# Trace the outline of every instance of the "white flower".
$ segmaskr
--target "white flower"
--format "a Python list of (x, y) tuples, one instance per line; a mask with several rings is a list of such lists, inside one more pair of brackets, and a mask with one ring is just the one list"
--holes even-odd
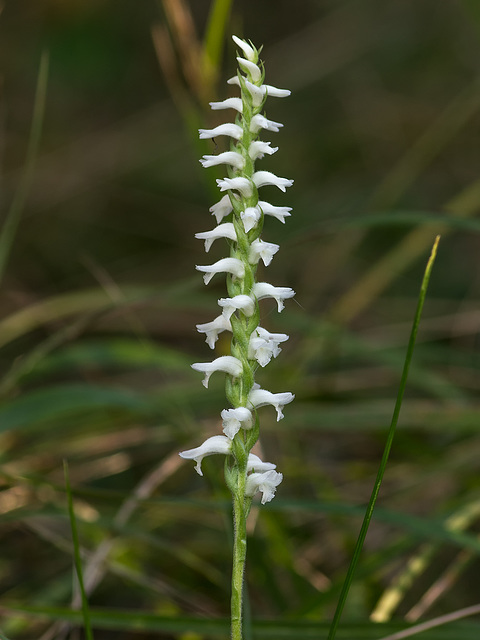
[(271, 501), (275, 495), (276, 488), (281, 482), (284, 476), (274, 470), (270, 470), (262, 473), (253, 473), (247, 476), (246, 488), (245, 491), (246, 495), (253, 497), (258, 491), (262, 492), (262, 496), (261, 503), (264, 504)]
[(256, 50), (245, 41), (241, 39), (234, 35), (232, 35), (232, 39), (243, 52), (247, 59), (254, 62), (257, 58)]
[(274, 132), (278, 132), (281, 127), (283, 127), (284, 124), (269, 120), (261, 114), (257, 114), (251, 118), (250, 131), (253, 133), (258, 133), (259, 130), (262, 129), (268, 130)]
[(270, 144), (272, 143), (259, 140), (258, 141), (254, 141), (250, 144), (248, 152), (251, 159), (254, 161), (257, 159), (262, 159), (265, 154), (271, 155), (278, 151), (278, 147), (271, 147)]
[(231, 440), (224, 436), (219, 435), (208, 438), (200, 447), (178, 453), (183, 459), (192, 459), (196, 461), (195, 469), (199, 475), (203, 476), (201, 468), (201, 464), (204, 457), (214, 454), (222, 454), (227, 455), (231, 453)]
[(240, 213), (240, 216), (244, 225), (245, 231), (248, 233), (252, 228), (256, 227), (257, 224), (261, 216), (261, 210), (257, 207), (247, 207), (244, 211)]
[(198, 233), (195, 234), (195, 238), (205, 240), (205, 251), (208, 252), (211, 246), (216, 239), (223, 238), (227, 238), (233, 241), (237, 241), (237, 237), (233, 223), (224, 223), (219, 225), (210, 231)]
[(210, 207), (209, 211), (214, 215), (216, 219), (218, 224), (220, 224), (221, 220), (232, 212), (233, 209), (230, 198), (227, 193), (227, 195), (223, 196), (220, 201)]
[(210, 130), (204, 129), (199, 129), (199, 135), (200, 139), (205, 139), (212, 138), (223, 135), (229, 136), (235, 139), (240, 140), (243, 135), (243, 131), (242, 127), (232, 123), (225, 123), (218, 126)]
[(252, 179), (255, 184), (258, 188), (262, 186), (270, 185), (277, 186), (281, 191), (285, 192), (287, 187), (291, 187), (294, 181), (285, 178), (279, 177), (272, 173), (268, 171), (258, 171), (253, 174)]
[(271, 205), (270, 203), (263, 201), (258, 201), (258, 207), (260, 208), (264, 215), (269, 215), (276, 218), (284, 224), (285, 222), (285, 218), (290, 216), (291, 207), (284, 207)]
[(219, 102), (210, 102), (211, 110), (220, 110), (232, 108), (241, 113), (242, 113), (242, 102), (241, 98), (235, 97), (231, 97)]
[(232, 190), (238, 190), (242, 196), (249, 198), (253, 193), (253, 186), (250, 180), (244, 177), (239, 177), (220, 179), (215, 180), (221, 191)]
[(268, 266), (271, 262), (273, 257), (278, 251), (280, 247), (277, 244), (266, 242), (260, 239), (256, 239), (251, 245), (249, 255), (249, 262), (252, 264), (257, 264), (260, 258), (261, 258), (265, 266)]
[(249, 395), (249, 403), (255, 408), (261, 407), (269, 404), (275, 407), (277, 414), (277, 422), (284, 417), (282, 410), (285, 405), (293, 401), (295, 395), (289, 392), (278, 393), (274, 394), (264, 389), (258, 388), (258, 385), (255, 385)]
[(223, 308), (222, 315), (228, 320), (236, 310), (242, 310), (246, 317), (250, 317), (255, 312), (255, 301), (251, 297), (241, 294), (230, 298), (222, 298), (218, 300), (219, 306)]
[(286, 334), (276, 333), (271, 333), (261, 327), (258, 327), (251, 335), (249, 345), (249, 351), (248, 356), (250, 359), (254, 359), (263, 367), (269, 363), (272, 357), (276, 358), (281, 351), (279, 344), (286, 341), (290, 337)]
[(259, 107), (262, 103), (265, 97), (265, 93), (262, 89), (262, 87), (257, 85), (253, 84), (246, 79), (244, 79), (245, 85), (251, 95), (252, 99), (252, 103), (254, 107)]
[(233, 409), (228, 409), (222, 410), (221, 415), (224, 434), (232, 440), (241, 428), (246, 429), (251, 429), (253, 425), (253, 417), (251, 411), (245, 407), (240, 407)]
[[(265, 84), (261, 84), (258, 88), (264, 96), (266, 94), (270, 97), (286, 97), (290, 95), (291, 91), (289, 90), (277, 88), (273, 86)], [(240, 82), (238, 76), (233, 76), (227, 80), (227, 84), (240, 86)], [(246, 79), (245, 82), (249, 82)]]
[(205, 377), (202, 382), (205, 387), (208, 388), (209, 379), (213, 372), (218, 371), (224, 372), (229, 374), (236, 378), (242, 374), (243, 368), (241, 361), (232, 356), (221, 356), (211, 362), (203, 363), (195, 363), (191, 365), (194, 370), (205, 373)]
[(211, 265), (201, 266), (196, 264), (196, 269), (200, 271), (205, 272), (204, 279), (205, 284), (208, 284), (212, 278), (217, 273), (230, 273), (238, 278), (243, 278), (245, 274), (245, 268), (243, 263), (241, 260), (234, 258), (223, 258)]
[(224, 331), (232, 331), (231, 323), (224, 315), (220, 315), (212, 321), (208, 323), (201, 324), (197, 324), (196, 327), (198, 332), (206, 334), (206, 341), (210, 348), (213, 349), (218, 338), (218, 334)]
[(248, 457), (247, 468), (247, 472), (255, 471), (261, 473), (267, 471), (273, 470), (277, 467), (274, 463), (263, 462), (257, 455), (250, 453)]
[(294, 297), (295, 291), (287, 287), (277, 287), (265, 282), (259, 282), (254, 285), (252, 291), (253, 295), (259, 300), (269, 297), (273, 298), (277, 301), (278, 312), (282, 312), (284, 306), (283, 300)]
[(242, 69), (244, 71), (250, 75), (254, 83), (260, 82), (262, 78), (262, 74), (260, 69), (257, 64), (256, 64), (250, 60), (244, 59), (246, 58), (237, 57), (237, 61), (239, 65)]
[(241, 170), (245, 167), (245, 160), (243, 156), (239, 153), (234, 151), (227, 151), (221, 153), (217, 155), (204, 155), (200, 162), (204, 168), (206, 168), (217, 165), (222, 164), (227, 164)]

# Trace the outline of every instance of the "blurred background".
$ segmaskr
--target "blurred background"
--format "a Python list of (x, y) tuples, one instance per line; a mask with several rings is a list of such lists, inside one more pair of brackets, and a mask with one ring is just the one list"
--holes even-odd
[[(442, 235), (389, 467), (338, 638), (381, 638), (406, 625), (479, 603), (480, 352), (479, 348), (480, 232), (480, 4), (475, 0), (260, 0), (148, 0), (122, 3), (109, 0), (3, 0), (0, 16), (1, 227), (0, 232), (0, 579), (2, 632), (11, 638), (81, 638), (67, 622), (72, 601), (78, 609), (62, 460), (68, 460), (92, 613), (97, 638), (211, 638), (228, 636), (231, 531), (229, 497), (223, 483), (223, 460), (208, 459), (201, 479), (177, 454), (220, 432), (219, 412), (226, 406), (221, 375), (205, 390), (190, 364), (213, 358), (194, 324), (211, 321), (226, 288), (218, 275), (207, 288), (193, 265), (210, 264), (226, 254), (218, 241), (207, 256), (194, 234), (214, 227), (208, 208), (219, 199), (215, 184), (223, 169), (203, 171), (197, 159), (216, 150), (213, 141), (197, 141), (197, 128), (214, 126), (232, 114), (210, 112), (208, 102), (236, 94), (224, 81), (236, 72), (232, 32), (262, 46), (267, 83), (293, 90), (289, 99), (267, 101), (267, 117), (285, 124), (280, 133), (263, 136), (281, 149), (260, 166), (296, 182), (285, 196), (269, 186), (261, 195), (274, 204), (294, 207), (285, 225), (268, 218), (263, 238), (282, 246), (262, 280), (294, 288), (297, 294), (280, 316), (268, 301), (262, 304), (262, 326), (291, 335), (280, 356), (257, 379), (271, 392), (291, 391), (297, 395), (279, 424), (270, 408), (262, 409), (261, 451), (285, 475), (274, 502), (251, 515), (246, 638), (325, 638), (379, 464), (391, 418), (423, 272), (436, 234)], [(425, 638), (478, 639), (478, 617), (424, 634)], [(217, 354), (227, 351), (229, 343), (219, 340)]]

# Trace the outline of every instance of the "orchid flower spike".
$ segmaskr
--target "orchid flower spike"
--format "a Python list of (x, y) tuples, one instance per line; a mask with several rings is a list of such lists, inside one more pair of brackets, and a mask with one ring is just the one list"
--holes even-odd
[(227, 82), (240, 90), (238, 95), (210, 103), (212, 110), (231, 114), (232, 121), (199, 130), (200, 139), (207, 140), (225, 137), (229, 140), (218, 153), (214, 150), (202, 157), (200, 162), (204, 168), (226, 165), (226, 176), (216, 181), (222, 197), (209, 208), (217, 224), (212, 230), (197, 233), (195, 237), (205, 242), (205, 251), (209, 252), (214, 243), (217, 250), (221, 243), (229, 252), (212, 264), (196, 266), (207, 285), (215, 274), (225, 274), (227, 292), (217, 300), (222, 313), (209, 322), (196, 325), (198, 332), (204, 334), (208, 347), (215, 349), (219, 334), (226, 331), (231, 334), (231, 349), (229, 355), (221, 355), (210, 362), (193, 363), (192, 368), (204, 374), (203, 385), (208, 388), (210, 376), (217, 371), (225, 373), (225, 392), (229, 408), (221, 410), (221, 427), (224, 434), (209, 438), (199, 447), (181, 453), (181, 457), (195, 460), (197, 473), (201, 474), (201, 462), (205, 456), (217, 453), (229, 456), (226, 466), (226, 482), (234, 497), (234, 509), (236, 522), (235, 535), (240, 535), (254, 495), (260, 491), (262, 505), (272, 500), (282, 477), (273, 463), (263, 461), (251, 451), (259, 436), (260, 420), (259, 409), (267, 405), (275, 407), (278, 421), (283, 417), (283, 407), (294, 399), (293, 392), (273, 393), (259, 387), (254, 381), (258, 367), (265, 367), (282, 352), (281, 346), (288, 338), (287, 334), (270, 332), (259, 325), (262, 300), (273, 297), (280, 313), (284, 307), (284, 302), (295, 295), (294, 289), (257, 281), (257, 268), (268, 267), (279, 250), (279, 245), (264, 240), (261, 236), (266, 218), (274, 218), (284, 224), (291, 214), (291, 207), (271, 204), (259, 198), (259, 190), (265, 186), (275, 186), (284, 193), (294, 181), (265, 170), (257, 170), (256, 163), (265, 161), (279, 149), (272, 143), (261, 139), (264, 133), (277, 134), (284, 124), (266, 117), (265, 107), (270, 97), (283, 98), (291, 92), (265, 83), (264, 65), (259, 59), (259, 52), (252, 42), (233, 36), (237, 51), (238, 73)]

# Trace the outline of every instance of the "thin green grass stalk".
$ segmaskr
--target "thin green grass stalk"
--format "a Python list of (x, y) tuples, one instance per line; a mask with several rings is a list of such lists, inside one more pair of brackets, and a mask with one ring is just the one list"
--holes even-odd
[(327, 640), (333, 640), (335, 636), (345, 604), (368, 529), (384, 475), (394, 437), (405, 389), (419, 325), (431, 273), (436, 256), (440, 236), (437, 235), (425, 271), (421, 287), (415, 315), (409, 341), (403, 370), (396, 402), (382, 458), (373, 489), (367, 508), (348, 571), (342, 589)]
[(225, 39), (226, 27), (232, 4), (232, 0), (213, 0), (209, 15), (204, 42), (204, 72), (209, 73), (212, 69), (217, 75), (221, 65), (221, 58)]
[(89, 607), (83, 578), (83, 574), (78, 533), (74, 511), (73, 500), (69, 478), (68, 463), (64, 460), (64, 470), (65, 484), (68, 502), (68, 509), (74, 549), (74, 557), (76, 570), (80, 591), (82, 603), (82, 611), (84, 626), (86, 640), (94, 640), (91, 627)]
[(20, 182), (0, 233), (0, 282), (2, 281), (7, 263), (31, 185), (37, 156), (44, 119), (49, 63), (49, 53), (44, 51), (41, 57), (36, 89), (33, 114), (28, 144), (25, 164)]

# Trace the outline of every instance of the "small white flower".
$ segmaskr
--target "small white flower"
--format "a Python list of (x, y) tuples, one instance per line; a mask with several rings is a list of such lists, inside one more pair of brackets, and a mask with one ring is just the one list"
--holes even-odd
[(247, 207), (244, 211), (240, 213), (240, 216), (244, 225), (245, 232), (249, 232), (252, 228), (256, 227), (259, 220), (261, 216), (261, 210), (257, 207)]
[[(264, 96), (266, 94), (270, 97), (286, 97), (292, 94), (290, 90), (277, 88), (273, 86), (265, 84), (261, 84), (258, 88)], [(227, 80), (227, 84), (240, 86), (240, 82), (238, 76), (233, 76)], [(245, 82), (249, 82), (246, 79)]]
[(284, 224), (285, 222), (285, 218), (290, 216), (291, 207), (274, 206), (267, 202), (263, 201), (259, 201), (258, 205), (263, 213), (264, 215), (268, 215), (274, 217)]
[(249, 395), (249, 403), (255, 408), (261, 407), (269, 404), (275, 407), (277, 414), (277, 422), (284, 417), (282, 410), (285, 405), (293, 401), (295, 395), (289, 392), (277, 393), (275, 394), (260, 388), (256, 384)]
[(231, 97), (219, 102), (210, 102), (211, 110), (221, 110), (230, 108), (234, 109), (240, 113), (242, 113), (242, 102), (241, 98), (235, 97)]
[(197, 324), (196, 327), (198, 332), (206, 334), (206, 341), (209, 347), (213, 349), (218, 338), (218, 334), (224, 331), (232, 331), (231, 323), (224, 315), (220, 315), (212, 321), (208, 323), (201, 324)]
[(229, 195), (224, 195), (220, 201), (210, 207), (209, 211), (214, 215), (216, 219), (218, 224), (220, 224), (221, 220), (232, 212), (233, 209)]
[(264, 84), (260, 86), (264, 93), (267, 93), (268, 97), (287, 97), (291, 95), (291, 91), (287, 89), (283, 89), (277, 88), (270, 85)]
[(250, 359), (255, 359), (263, 367), (269, 363), (272, 357), (276, 358), (281, 351), (279, 344), (289, 339), (288, 334), (275, 333), (271, 333), (261, 327), (258, 327), (252, 334), (250, 338), (248, 355)]
[(242, 70), (249, 73), (254, 83), (260, 82), (262, 78), (262, 74), (260, 68), (253, 62), (244, 58), (237, 57), (237, 61)]
[(273, 257), (278, 251), (280, 247), (279, 245), (272, 243), (266, 242), (260, 239), (256, 239), (251, 245), (249, 255), (249, 262), (252, 264), (257, 264), (260, 258), (261, 258), (265, 266), (268, 266), (271, 262)]
[(216, 180), (217, 184), (221, 191), (234, 190), (238, 190), (242, 196), (249, 198), (253, 193), (253, 186), (250, 180), (244, 177), (239, 177), (220, 179)]
[(270, 185), (277, 186), (281, 191), (285, 192), (287, 187), (291, 187), (294, 181), (285, 178), (279, 177), (272, 173), (268, 171), (259, 171), (254, 173), (252, 177), (253, 181), (258, 188), (263, 186)]
[(238, 278), (243, 278), (245, 274), (245, 268), (243, 263), (241, 260), (234, 258), (223, 258), (211, 265), (202, 266), (200, 265), (196, 265), (196, 269), (200, 271), (205, 272), (204, 279), (205, 284), (208, 284), (216, 273), (229, 273)]
[(208, 252), (212, 245), (215, 240), (221, 238), (226, 238), (236, 242), (237, 237), (233, 223), (224, 223), (219, 225), (210, 231), (197, 233), (195, 234), (195, 238), (205, 240), (205, 251)]
[(262, 87), (254, 84), (245, 79), (245, 85), (251, 95), (252, 99), (252, 103), (254, 107), (259, 107), (262, 103), (264, 99), (265, 95), (265, 91), (262, 91)]
[(251, 452), (248, 457), (247, 468), (247, 472), (254, 471), (260, 473), (276, 469), (276, 465), (272, 463), (264, 462), (256, 455)]
[(253, 133), (258, 133), (259, 130), (262, 129), (268, 130), (274, 132), (278, 132), (281, 127), (283, 127), (283, 124), (268, 119), (261, 114), (257, 114), (251, 118), (250, 131)]
[(232, 440), (241, 428), (246, 429), (251, 429), (253, 425), (253, 417), (251, 411), (245, 407), (240, 407), (233, 409), (228, 409), (222, 410), (221, 415), (224, 434)]
[(241, 294), (230, 298), (222, 298), (218, 300), (219, 306), (223, 308), (222, 314), (228, 321), (236, 310), (242, 310), (245, 316), (250, 317), (255, 312), (255, 301), (251, 297)]
[(259, 282), (254, 285), (252, 292), (255, 297), (259, 300), (269, 297), (273, 298), (277, 301), (278, 312), (282, 311), (284, 307), (283, 300), (295, 297), (295, 291), (287, 287), (277, 287), (265, 282)]
[(251, 46), (245, 41), (241, 39), (234, 35), (232, 35), (232, 39), (243, 52), (247, 59), (253, 62), (257, 59), (257, 55), (255, 49)]
[(231, 440), (224, 436), (218, 435), (209, 438), (201, 445), (199, 447), (181, 452), (178, 454), (185, 459), (192, 459), (196, 461), (195, 469), (200, 476), (204, 476), (201, 468), (201, 464), (204, 457), (214, 454), (222, 454), (227, 455), (231, 453)]
[(209, 130), (205, 129), (199, 129), (199, 135), (200, 139), (205, 139), (212, 138), (223, 135), (229, 136), (235, 139), (240, 140), (243, 135), (243, 129), (238, 125), (231, 123), (225, 123), (218, 126), (214, 128)]
[(236, 378), (242, 374), (243, 368), (241, 361), (232, 356), (221, 356), (211, 362), (203, 363), (195, 363), (190, 366), (195, 370), (206, 374), (202, 383), (207, 389), (210, 377), (215, 371), (219, 371), (227, 373)]
[(227, 151), (221, 153), (217, 155), (204, 155), (200, 162), (204, 168), (222, 164), (227, 164), (241, 170), (245, 167), (245, 160), (243, 156), (239, 153), (234, 151)]
[(262, 492), (262, 496), (261, 503), (264, 504), (271, 501), (275, 495), (276, 488), (281, 482), (284, 476), (274, 470), (270, 470), (263, 473), (252, 473), (247, 478), (245, 493), (249, 496), (253, 497), (258, 491)]
[(257, 159), (262, 159), (265, 154), (271, 155), (278, 151), (278, 147), (271, 147), (270, 144), (272, 143), (259, 140), (258, 141), (254, 141), (250, 144), (248, 153), (253, 162)]

